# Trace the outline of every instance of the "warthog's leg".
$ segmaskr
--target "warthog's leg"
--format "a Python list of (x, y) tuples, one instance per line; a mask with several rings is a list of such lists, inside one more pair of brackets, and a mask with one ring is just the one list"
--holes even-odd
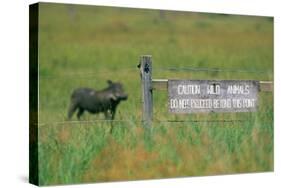
[(79, 109), (77, 115), (78, 120), (80, 120), (80, 118), (83, 114), (84, 113), (84, 109), (80, 108)]
[(111, 114), (111, 120), (114, 120), (116, 111), (116, 107), (112, 108), (110, 112)]

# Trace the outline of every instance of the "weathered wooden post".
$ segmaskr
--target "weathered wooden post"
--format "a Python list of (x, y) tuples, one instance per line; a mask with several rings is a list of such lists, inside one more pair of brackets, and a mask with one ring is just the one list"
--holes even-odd
[(140, 68), (140, 72), (142, 88), (142, 98), (143, 108), (142, 117), (143, 123), (146, 128), (149, 127), (150, 129), (152, 121), (153, 108), (152, 81), (152, 59), (151, 55), (144, 55), (140, 57), (140, 63), (138, 67)]

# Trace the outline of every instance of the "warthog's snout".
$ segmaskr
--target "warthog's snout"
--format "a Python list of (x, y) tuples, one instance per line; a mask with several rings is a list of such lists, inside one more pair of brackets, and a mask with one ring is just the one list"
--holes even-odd
[(121, 100), (127, 100), (128, 99), (128, 95), (126, 94), (121, 96), (118, 98)]

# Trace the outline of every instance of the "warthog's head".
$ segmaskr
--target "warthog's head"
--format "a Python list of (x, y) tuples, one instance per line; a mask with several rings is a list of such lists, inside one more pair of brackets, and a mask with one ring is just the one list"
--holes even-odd
[(113, 82), (110, 80), (106, 81), (108, 82), (111, 93), (110, 94), (111, 99), (115, 101), (127, 100), (128, 96), (124, 91), (123, 86), (122, 84), (117, 82)]

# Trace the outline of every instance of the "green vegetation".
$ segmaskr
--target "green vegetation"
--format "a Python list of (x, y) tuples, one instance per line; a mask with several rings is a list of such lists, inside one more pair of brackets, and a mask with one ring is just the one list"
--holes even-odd
[[(260, 93), (258, 113), (235, 113), (176, 115), (169, 114), (167, 108), (167, 92), (155, 91), (154, 100), (154, 120), (152, 134), (148, 136), (141, 126), (140, 79), (137, 67), (139, 55), (151, 54), (153, 58), (153, 78), (211, 79), (246, 79), (273, 80), (273, 18), (175, 12), (166, 12), (162, 14), (157, 10), (145, 10), (41, 3), (39, 17), (39, 80), (40, 84), (39, 95), (39, 176), (40, 185), (139, 179), (238, 173), (242, 172), (273, 171), (273, 94), (269, 92)], [(54, 123), (65, 121), (71, 93), (77, 87), (88, 87), (99, 89), (105, 87), (108, 79), (122, 82), (130, 99), (122, 104), (117, 109), (116, 119), (129, 121), (113, 122), (114, 127), (112, 135), (109, 132), (111, 123), (105, 122), (83, 123), (72, 124), (67, 122), (60, 124)], [(160, 69), (170, 67), (194, 67), (264, 71), (263, 73), (233, 72), (226, 71), (222, 72), (167, 71)], [(94, 116), (86, 113), (82, 120), (104, 119), (102, 114)], [(169, 120), (185, 120), (185, 123), (176, 123), (158, 122)], [(242, 120), (231, 122), (205, 122), (208, 120)]]

